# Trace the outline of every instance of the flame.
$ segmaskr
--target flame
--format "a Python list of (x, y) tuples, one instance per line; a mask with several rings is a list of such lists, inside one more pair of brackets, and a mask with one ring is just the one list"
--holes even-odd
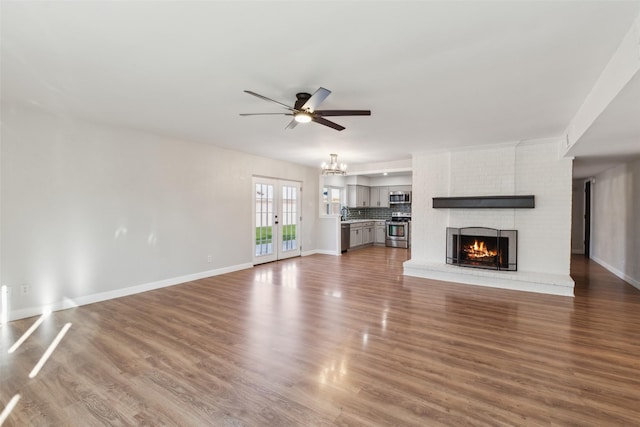
[(497, 256), (497, 251), (493, 250), (493, 251), (488, 249), (484, 241), (480, 241), (474, 240), (474, 243), (463, 247), (463, 251), (467, 254), (467, 258), (474, 259), (478, 259), (488, 257), (492, 257)]

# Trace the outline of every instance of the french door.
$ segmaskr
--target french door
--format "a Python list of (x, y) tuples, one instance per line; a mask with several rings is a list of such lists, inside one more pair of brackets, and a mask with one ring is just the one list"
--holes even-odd
[(300, 224), (301, 186), (299, 182), (288, 181), (273, 179), (253, 177), (254, 199), (254, 219), (252, 227), (255, 233), (253, 264), (259, 264), (301, 255), (300, 238)]

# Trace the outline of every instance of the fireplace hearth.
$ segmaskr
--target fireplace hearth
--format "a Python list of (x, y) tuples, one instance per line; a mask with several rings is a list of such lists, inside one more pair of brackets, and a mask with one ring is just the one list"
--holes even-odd
[(463, 267), (478, 268), (496, 270), (517, 271), (517, 230), (501, 230), (483, 227), (475, 227), (455, 228), (447, 227), (446, 263)]

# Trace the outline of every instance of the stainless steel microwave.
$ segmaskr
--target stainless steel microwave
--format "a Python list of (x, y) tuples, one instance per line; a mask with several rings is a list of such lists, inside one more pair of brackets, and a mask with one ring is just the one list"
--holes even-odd
[(410, 204), (411, 202), (411, 191), (394, 191), (389, 193), (389, 203), (390, 205), (395, 204)]

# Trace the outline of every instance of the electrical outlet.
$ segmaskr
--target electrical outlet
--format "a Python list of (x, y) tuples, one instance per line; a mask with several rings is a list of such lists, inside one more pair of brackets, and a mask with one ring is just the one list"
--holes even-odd
[(5, 297), (9, 300), (12, 294), (10, 286), (2, 285), (4, 286), (0, 286), (0, 298)]
[(211, 263), (212, 261), (212, 255), (208, 255), (207, 258), (207, 262)]
[(26, 295), (30, 293), (30, 286), (28, 285), (21, 285), (21, 293), (22, 295)]

